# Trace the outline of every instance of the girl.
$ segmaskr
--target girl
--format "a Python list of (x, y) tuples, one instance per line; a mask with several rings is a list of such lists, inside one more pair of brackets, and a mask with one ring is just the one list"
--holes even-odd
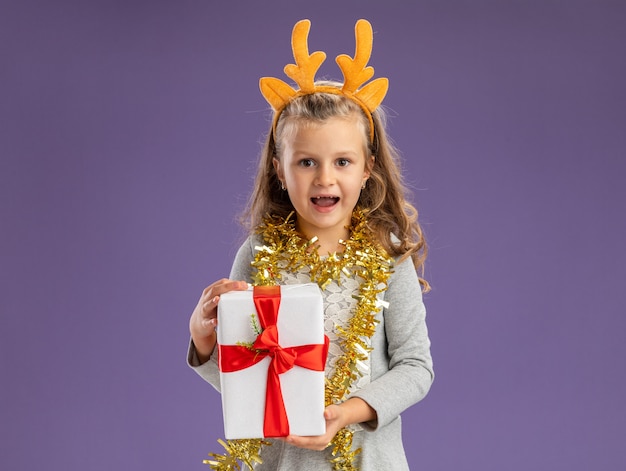
[[(256, 470), (408, 470), (402, 443), (400, 413), (426, 395), (434, 378), (421, 292), (429, 287), (417, 274), (422, 267), (426, 248), (415, 209), (406, 199), (398, 164), (398, 154), (386, 137), (383, 114), (378, 106), (383, 97), (360, 99), (351, 82), (355, 72), (344, 66), (344, 83), (296, 80), (301, 89), (279, 99), (261, 82), (262, 91), (276, 112), (263, 150), (255, 185), (244, 216), (251, 234), (238, 251), (229, 278), (216, 281), (204, 290), (190, 320), (191, 343), (187, 363), (219, 391), (219, 374), (216, 350), (217, 303), (224, 292), (247, 289), (248, 284), (288, 284), (317, 282), (323, 290), (325, 330), (331, 341), (325, 373), (327, 380), (326, 434), (314, 437), (289, 436), (281, 439), (245, 443), (248, 451), (229, 453), (248, 464), (260, 446), (261, 463)], [(306, 45), (308, 22), (297, 23), (292, 38), (297, 66), (304, 76), (312, 77), (321, 62), (312, 66)], [(359, 62), (371, 47), (371, 27), (361, 19), (357, 24), (357, 51), (353, 63)], [(213, 455), (218, 460), (210, 462), (215, 469), (231, 469), (224, 456)]]

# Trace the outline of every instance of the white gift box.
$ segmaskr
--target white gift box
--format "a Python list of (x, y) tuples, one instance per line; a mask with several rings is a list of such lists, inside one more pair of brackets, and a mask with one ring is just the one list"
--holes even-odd
[[(221, 390), (225, 435), (226, 439), (264, 438), (264, 427), (267, 381), (271, 358), (267, 356), (252, 366), (232, 372), (220, 371)], [(324, 344), (323, 309), (323, 297), (317, 284), (280, 285), (280, 303), (276, 324), (280, 346), (284, 348)], [(279, 375), (280, 386), (291, 435), (316, 436), (325, 434), (324, 405), (324, 370), (316, 371), (295, 365), (291, 369)], [(258, 334), (253, 328), (252, 315), (256, 313), (252, 288), (246, 291), (235, 291), (223, 294), (218, 305), (218, 324), (217, 335), (220, 348), (254, 343)]]

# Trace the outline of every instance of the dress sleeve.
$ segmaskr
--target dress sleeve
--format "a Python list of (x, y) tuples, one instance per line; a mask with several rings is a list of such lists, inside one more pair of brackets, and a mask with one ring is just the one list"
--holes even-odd
[(379, 327), (380, 331), (374, 336), (372, 345), (374, 349), (371, 355), (372, 383), (351, 395), (366, 401), (377, 412), (377, 420), (372, 423), (362, 424), (366, 430), (373, 430), (391, 423), (402, 412), (425, 397), (429, 390), (434, 378), (433, 364), (430, 351), (430, 341), (425, 320), (426, 313), (422, 298), (421, 287), (411, 259), (409, 258), (394, 267), (394, 272), (390, 277), (384, 299), (390, 304), (383, 311), (383, 321)]
[[(193, 341), (190, 340), (187, 355), (187, 364), (199, 375), (206, 381), (210, 383), (216, 390), (221, 392), (219, 373), (217, 347), (208, 361), (200, 365)], [(239, 249), (233, 263), (229, 277), (232, 280), (242, 280), (247, 282), (251, 282), (252, 269), (251, 264), (254, 258), (254, 246), (256, 245), (255, 238), (250, 236)]]

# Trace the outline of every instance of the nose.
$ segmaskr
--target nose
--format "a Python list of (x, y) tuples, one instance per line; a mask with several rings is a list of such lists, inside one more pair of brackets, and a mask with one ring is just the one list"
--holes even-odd
[(315, 183), (319, 186), (330, 186), (334, 184), (336, 179), (335, 171), (332, 165), (326, 164), (322, 164), (324, 165), (319, 165), (318, 170), (316, 174), (316, 179)]

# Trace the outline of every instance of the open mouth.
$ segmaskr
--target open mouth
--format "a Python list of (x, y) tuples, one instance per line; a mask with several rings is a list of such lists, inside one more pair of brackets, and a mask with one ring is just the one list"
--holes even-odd
[(338, 203), (339, 199), (339, 197), (324, 196), (317, 196), (319, 197), (315, 197), (311, 198), (312, 203), (315, 205), (322, 207), (329, 207), (334, 205)]

